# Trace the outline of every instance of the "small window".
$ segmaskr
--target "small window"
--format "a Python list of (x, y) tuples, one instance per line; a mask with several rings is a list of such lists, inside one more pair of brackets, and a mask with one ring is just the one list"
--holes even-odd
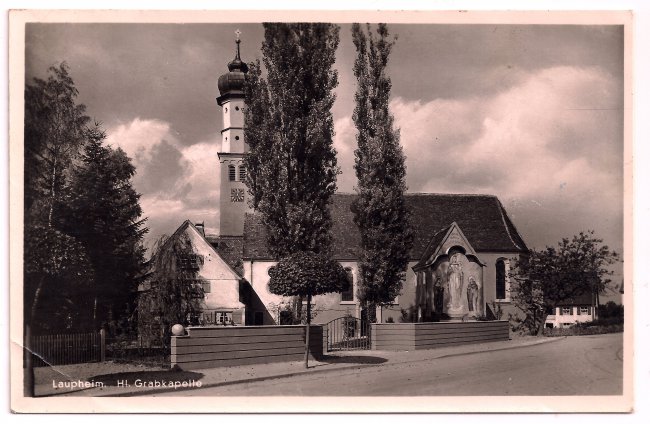
[(203, 263), (204, 263), (204, 259), (202, 255), (193, 254), (189, 254), (178, 258), (177, 263), (178, 267), (182, 270), (198, 270)]
[(239, 136), (235, 136), (235, 140), (239, 140), (241, 138)]
[(230, 312), (217, 312), (216, 315), (215, 323), (222, 325), (227, 325), (232, 323), (232, 313)]
[(240, 181), (245, 181), (246, 179), (246, 167), (244, 166), (240, 166), (239, 169), (239, 173)]
[(590, 315), (590, 308), (588, 307), (580, 307), (579, 310), (579, 314), (582, 315)]
[(225, 110), (226, 114), (228, 112), (228, 108), (226, 106)]
[(229, 165), (228, 170), (229, 168), (229, 181), (235, 181), (236, 179), (236, 169), (234, 165)]
[(496, 263), (496, 298), (500, 300), (506, 300), (506, 270), (505, 261), (500, 259)]
[(202, 288), (204, 293), (210, 293), (211, 291), (211, 284), (208, 282), (202, 282)]
[(565, 315), (572, 315), (572, 308), (570, 307), (562, 307), (562, 314)]
[(237, 105), (235, 108), (236, 111), (239, 111), (240, 109)]
[(354, 301), (354, 291), (353, 274), (351, 268), (347, 268), (345, 269), (347, 277), (345, 285), (341, 293), (341, 302), (347, 302)]

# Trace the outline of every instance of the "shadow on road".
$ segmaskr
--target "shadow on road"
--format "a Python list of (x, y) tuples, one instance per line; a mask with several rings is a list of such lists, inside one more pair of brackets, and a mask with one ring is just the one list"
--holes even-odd
[(339, 363), (362, 364), (379, 364), (384, 363), (388, 361), (388, 359), (382, 357), (361, 355), (357, 356), (348, 356), (324, 355), (320, 361), (328, 363)]
[(100, 382), (107, 386), (117, 386), (119, 381), (119, 386), (132, 386), (136, 385), (136, 380), (138, 380), (137, 384), (147, 386), (159, 382), (169, 382), (182, 384), (184, 382), (197, 381), (204, 377), (204, 374), (195, 372), (185, 371), (164, 370), (162, 371), (145, 371), (118, 373), (100, 375), (92, 377), (91, 381)]

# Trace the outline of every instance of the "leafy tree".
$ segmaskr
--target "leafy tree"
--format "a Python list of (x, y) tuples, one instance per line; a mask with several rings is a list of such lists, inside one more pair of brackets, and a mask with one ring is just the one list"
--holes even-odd
[(25, 223), (29, 226), (33, 222), (49, 226), (56, 224), (57, 212), (62, 203), (62, 189), (72, 161), (86, 138), (86, 125), (91, 119), (85, 115), (85, 105), (76, 103), (78, 92), (68, 72), (69, 68), (64, 61), (58, 67), (50, 66), (47, 80), (35, 78), (32, 85), (26, 84), (25, 97), (24, 155), (25, 159)]
[(607, 267), (618, 260), (618, 254), (602, 244), (603, 240), (595, 237), (593, 231), (579, 233), (570, 240), (564, 237), (557, 247), (547, 247), (540, 251), (532, 251), (518, 261), (511, 274), (511, 298), (515, 306), (523, 312), (524, 317), (519, 319), (519, 324), (523, 330), (541, 335), (549, 311), (559, 303), (571, 300), (586, 293), (598, 294), (603, 293), (611, 280), (607, 277), (613, 273)]
[[(93, 277), (92, 267), (83, 247), (77, 240), (59, 231), (47, 226), (26, 227), (25, 241), (24, 271), (25, 323), (30, 324), (34, 333), (69, 330), (82, 311), (77, 306), (83, 301), (84, 295), (88, 293)], [(79, 321), (83, 322), (85, 317), (81, 316)]]
[(355, 97), (356, 104), (353, 119), (358, 131), (357, 138), (358, 147), (355, 151), (355, 169), (358, 180), (358, 196), (353, 205), (354, 219), (361, 233), (361, 251), (359, 265), (361, 286), (358, 292), (361, 301), (367, 304), (370, 322), (376, 321), (375, 306), (390, 303), (400, 293), (405, 275), (413, 240), (413, 233), (409, 223), (409, 216), (404, 197), (406, 189), (405, 157), (399, 142), (399, 130), (394, 130), (394, 119), (389, 110), (391, 81), (386, 72), (389, 56), (395, 40), (389, 40), (389, 33), (386, 24), (379, 24), (377, 28), (378, 37), (373, 36), (369, 24), (366, 33), (358, 23), (352, 26), (353, 41), (357, 51), (354, 72), (358, 82)]
[(339, 28), (331, 24), (288, 24), (266, 23), (264, 27), (263, 60), (268, 75), (266, 80), (261, 77), (260, 63), (251, 64), (246, 86), (245, 137), (250, 149), (245, 161), (248, 170), (246, 184), (251, 195), (252, 205), (262, 216), (267, 230), (269, 248), (276, 259), (299, 251), (328, 252), (331, 242), (331, 219), (328, 206), (332, 195), (336, 190), (336, 176), (339, 172), (333, 142), (333, 121), (331, 110), (335, 97), (333, 91), (337, 84), (337, 72), (333, 69), (336, 48), (339, 41)]
[(94, 292), (92, 296), (93, 311), (92, 318), (96, 324), (120, 320), (122, 314), (129, 315), (129, 307), (134, 304), (139, 278), (143, 272), (144, 260), (143, 236), (149, 230), (144, 227), (145, 219), (141, 219), (142, 210), (139, 204), (139, 195), (132, 186), (131, 180), (135, 173), (135, 169), (124, 151), (103, 145), (105, 135), (98, 123), (92, 128), (88, 129), (86, 142), (77, 167), (73, 171), (66, 198), (66, 206), (63, 210), (66, 232), (81, 242), (85, 248), (95, 272)]
[[(328, 256), (331, 244), (331, 219), (329, 207), (330, 199), (336, 190), (336, 177), (339, 171), (333, 146), (333, 121), (331, 110), (335, 97), (332, 90), (338, 85), (337, 72), (333, 69), (336, 48), (339, 42), (339, 28), (333, 24), (314, 23), (280, 24), (268, 23), (264, 25), (265, 37), (262, 48), (267, 79), (263, 78), (259, 61), (250, 65), (245, 88), (245, 138), (250, 150), (245, 160), (248, 172), (246, 182), (251, 198), (252, 207), (261, 214), (267, 233), (267, 245), (276, 259), (287, 258), (298, 252), (313, 252)], [(298, 305), (302, 305), (302, 293), (295, 293), (300, 296)]]
[(281, 259), (269, 272), (270, 279), (269, 284), (269, 290), (275, 295), (307, 297), (307, 320), (305, 366), (308, 367), (309, 339), (309, 326), (311, 322), (311, 301), (313, 296), (342, 290), (347, 280), (347, 274), (341, 265), (336, 261), (323, 254), (319, 254), (311, 252), (297, 252)]
[(203, 300), (205, 295), (203, 285), (206, 281), (199, 276), (200, 265), (190, 238), (186, 233), (178, 233), (170, 237), (163, 236), (156, 243), (152, 257), (149, 263), (149, 271), (145, 284), (150, 288), (141, 292), (138, 301), (138, 332), (151, 342), (160, 342), (166, 350), (170, 348), (171, 328), (174, 324), (191, 325), (198, 324), (199, 315), (202, 309)]

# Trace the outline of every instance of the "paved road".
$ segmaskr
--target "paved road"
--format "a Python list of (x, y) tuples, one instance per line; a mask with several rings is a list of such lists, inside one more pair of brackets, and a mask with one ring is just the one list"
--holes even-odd
[(622, 393), (623, 381), (623, 339), (621, 333), (595, 336), (570, 337), (556, 342), (521, 348), (492, 352), (485, 352), (446, 358), (424, 360), (420, 362), (383, 365), (368, 368), (338, 371), (188, 391), (182, 396), (206, 396), (221, 395), (244, 396), (248, 395), (281, 396), (427, 396), (444, 395), (448, 396), (479, 395), (616, 395)]

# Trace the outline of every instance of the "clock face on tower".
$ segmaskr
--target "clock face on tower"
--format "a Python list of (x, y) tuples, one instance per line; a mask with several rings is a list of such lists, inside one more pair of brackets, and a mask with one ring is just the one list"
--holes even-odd
[(232, 189), (231, 190), (231, 202), (243, 202), (244, 200), (244, 189), (238, 188), (234, 188)]

